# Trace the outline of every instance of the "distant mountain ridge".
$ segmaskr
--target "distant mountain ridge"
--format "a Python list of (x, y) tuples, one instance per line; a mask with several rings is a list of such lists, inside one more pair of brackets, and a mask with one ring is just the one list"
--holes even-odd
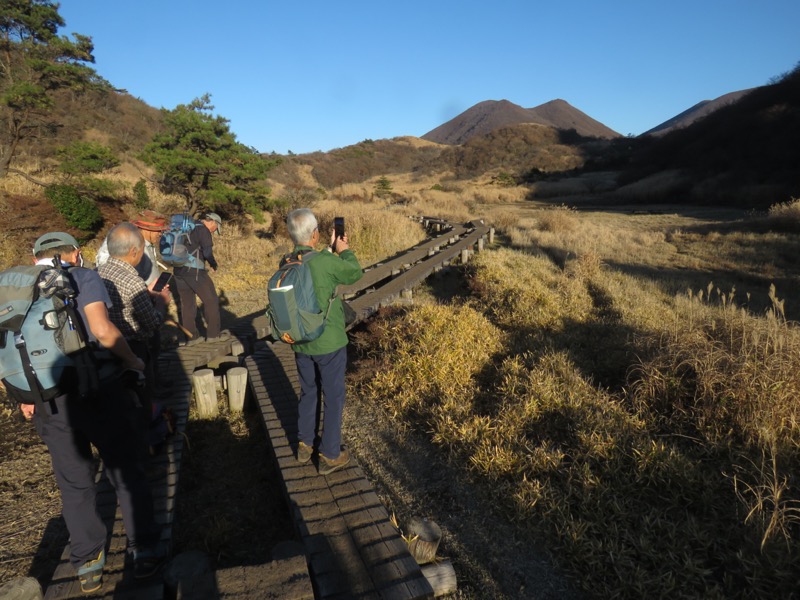
[(507, 100), (492, 100), (480, 102), (447, 122), (420, 137), (425, 140), (447, 145), (459, 145), (477, 136), (485, 135), (498, 128), (525, 123), (534, 123), (564, 130), (574, 129), (577, 133), (583, 136), (611, 139), (621, 137), (619, 133), (607, 127), (561, 99), (556, 99), (533, 108), (524, 108)]
[(683, 128), (708, 115), (723, 107), (736, 102), (755, 88), (751, 88), (743, 90), (727, 93), (713, 100), (704, 100), (670, 119), (643, 133), (640, 135), (653, 135), (658, 136), (663, 135), (672, 130)]

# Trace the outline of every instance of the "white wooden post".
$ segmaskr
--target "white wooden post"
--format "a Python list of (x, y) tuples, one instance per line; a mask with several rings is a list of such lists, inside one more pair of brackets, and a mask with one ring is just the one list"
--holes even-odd
[(229, 407), (232, 412), (242, 412), (244, 408), (245, 395), (247, 384), (247, 369), (243, 367), (235, 367), (228, 370), (226, 374), (229, 400)]
[(489, 230), (489, 234), (488, 243), (491, 245), (495, 244), (494, 243), (495, 232), (495, 228), (493, 227), (492, 226)]
[(215, 379), (213, 370), (209, 369), (199, 369), (193, 373), (192, 377), (199, 418), (208, 418), (217, 416), (219, 412), (217, 401)]

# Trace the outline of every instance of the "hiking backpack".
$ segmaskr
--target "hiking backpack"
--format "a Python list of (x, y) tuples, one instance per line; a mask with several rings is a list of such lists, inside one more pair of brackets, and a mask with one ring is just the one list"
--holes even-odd
[(76, 367), (80, 394), (87, 395), (98, 388), (98, 370), (84, 332), (82, 322), (75, 305), (76, 292), (66, 270), (55, 259), (54, 264), (11, 268), (0, 273), (0, 377), (13, 398), (22, 403), (38, 403), (49, 400), (63, 392), (64, 382), (69, 367)]
[(325, 312), (321, 310), (317, 299), (309, 267), (306, 263), (316, 252), (308, 250), (285, 255), (282, 259), (279, 268), (269, 280), (267, 288), (268, 301), (267, 312), (273, 337), (289, 344), (300, 344), (316, 340), (323, 332), (331, 306), (335, 298), (335, 293), (329, 300)]
[(196, 268), (203, 268), (203, 264), (199, 257), (199, 250), (190, 251), (191, 243), (189, 236), (196, 226), (196, 222), (186, 214), (178, 214), (172, 216), (169, 223), (169, 229), (162, 234), (159, 245), (159, 251), (164, 262), (171, 266), (182, 266)]

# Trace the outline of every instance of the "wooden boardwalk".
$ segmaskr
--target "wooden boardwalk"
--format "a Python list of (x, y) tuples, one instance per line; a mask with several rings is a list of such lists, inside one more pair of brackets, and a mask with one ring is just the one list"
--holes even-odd
[[(163, 526), (163, 540), (170, 544), (185, 429), (192, 393), (192, 372), (226, 355), (249, 355), (245, 360), (251, 394), (261, 411), (295, 526), (305, 549), (308, 571), (302, 569), (303, 562), (291, 557), (279, 565), (252, 566), (238, 574), (228, 570), (212, 574), (213, 582), (183, 594), (185, 600), (211, 598), (246, 598), (240, 591), (225, 592), (229, 581), (249, 581), (254, 589), (268, 581), (275, 582), (274, 571), (287, 582), (280, 590), (269, 589), (269, 597), (293, 599), (310, 598), (306, 582), (310, 573), (316, 599), (369, 598), (395, 600), (433, 597), (433, 592), (373, 488), (354, 458), (347, 467), (328, 476), (318, 476), (316, 461), (301, 466), (295, 458), (298, 382), (292, 349), (283, 344), (255, 344), (269, 335), (269, 325), (264, 315), (230, 327), (228, 339), (200, 343), (163, 352), (159, 358), (160, 378), (171, 381), (169, 399), (159, 399), (172, 409), (177, 419), (178, 433), (170, 438), (162, 452), (150, 460), (147, 468), (157, 510), (157, 519)], [(473, 251), (490, 230), (480, 222), (456, 226), (394, 258), (367, 269), (361, 281), (342, 290), (357, 314), (357, 321), (363, 320), (438, 270), (455, 262), (466, 251)], [(126, 551), (127, 544), (114, 490), (101, 471), (98, 475), (99, 486), (98, 507), (110, 530), (103, 589), (92, 595), (82, 594), (66, 548), (44, 596), (48, 600), (89, 597), (140, 600), (161, 600), (165, 593), (160, 577), (142, 582), (133, 578), (132, 560)]]
[(412, 599), (433, 597), (433, 590), (409, 552), (407, 545), (390, 521), (389, 515), (355, 459), (346, 467), (328, 476), (319, 476), (315, 461), (302, 465), (297, 462), (293, 448), (296, 443), (297, 427), (297, 402), (299, 387), (293, 352), (289, 346), (278, 342), (246, 358), (250, 387), (262, 413), (274, 455), (280, 470), (291, 512), (307, 554), (310, 572), (318, 599), (354, 598)]

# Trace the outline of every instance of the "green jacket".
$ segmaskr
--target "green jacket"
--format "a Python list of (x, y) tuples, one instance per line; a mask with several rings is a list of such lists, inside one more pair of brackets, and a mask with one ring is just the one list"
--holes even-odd
[[(335, 292), (338, 285), (347, 285), (357, 282), (364, 274), (354, 253), (348, 249), (337, 255), (326, 250), (313, 255), (307, 262), (315, 289), (317, 300), (322, 311), (327, 310), (329, 300)], [(344, 311), (341, 298), (337, 296), (331, 306), (325, 328), (321, 336), (313, 341), (293, 346), (295, 352), (311, 355), (318, 355), (331, 353), (347, 345), (348, 340), (345, 328)], [(297, 246), (293, 251), (312, 250), (309, 246)]]

